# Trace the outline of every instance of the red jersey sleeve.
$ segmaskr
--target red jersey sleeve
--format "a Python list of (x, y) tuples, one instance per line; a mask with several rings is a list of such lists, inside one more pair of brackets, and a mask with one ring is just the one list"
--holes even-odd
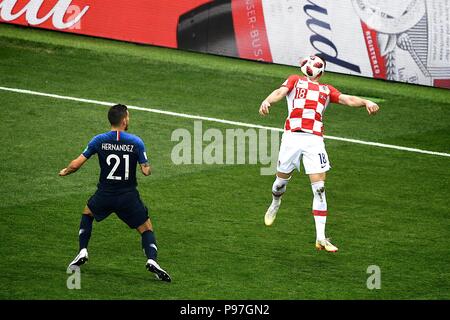
[(330, 102), (334, 103), (338, 103), (339, 101), (339, 97), (341, 94), (341, 92), (332, 86), (331, 85), (327, 85), (330, 90)]
[(287, 80), (280, 86), (285, 87), (286, 87), (289, 89), (289, 93), (294, 87), (296, 82), (298, 81), (300, 77), (297, 75), (290, 75)]

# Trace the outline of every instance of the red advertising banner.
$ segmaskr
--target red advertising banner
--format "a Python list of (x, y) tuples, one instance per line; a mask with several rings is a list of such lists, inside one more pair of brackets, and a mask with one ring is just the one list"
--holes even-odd
[(0, 22), (9, 23), (139, 43), (169, 47), (290, 65), (297, 65), (301, 57), (320, 52), (327, 58), (329, 71), (439, 87), (450, 88), (450, 0), (404, 0), (400, 1), (380, 0), (300, 0), (296, 1), (264, 0), (144, 0), (125, 1), (121, 0), (0, 0)]
[(119, 0), (1, 0), (0, 4), (0, 21), (22, 25), (87, 35), (147, 44), (177, 48), (177, 32), (178, 19), (182, 14), (200, 5), (210, 2), (209, 0), (198, 0), (180, 1), (162, 0), (158, 1), (144, 0), (123, 1)]
[(273, 62), (270, 50), (270, 46), (265, 25), (263, 9), (261, 1), (232, 1), (233, 26), (234, 26), (237, 45), (239, 56), (246, 59)]

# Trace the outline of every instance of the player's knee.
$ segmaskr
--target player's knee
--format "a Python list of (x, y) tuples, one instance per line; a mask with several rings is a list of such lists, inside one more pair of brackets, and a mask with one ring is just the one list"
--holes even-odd
[(153, 228), (151, 223), (149, 219), (137, 228), (137, 231), (141, 234), (147, 231), (153, 231)]
[(282, 178), (281, 178), (277, 176), (276, 179), (273, 184), (272, 188), (272, 192), (274, 196), (278, 197), (284, 194), (286, 190), (286, 187), (290, 179), (290, 176), (288, 179)]
[(90, 209), (86, 206), (84, 209), (82, 214), (85, 215), (92, 217), (94, 217), (93, 214)]
[(318, 181), (311, 184), (313, 192), (315, 196), (317, 195), (321, 197), (325, 194), (325, 182), (323, 181)]

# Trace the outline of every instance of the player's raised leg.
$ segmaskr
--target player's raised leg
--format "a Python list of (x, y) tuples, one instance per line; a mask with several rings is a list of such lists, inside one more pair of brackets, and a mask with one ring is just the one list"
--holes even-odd
[(151, 272), (155, 274), (157, 278), (163, 281), (171, 282), (171, 278), (167, 272), (159, 266), (160, 265), (156, 262), (157, 258), (157, 250), (156, 241), (152, 225), (149, 218), (145, 223), (138, 227), (137, 230), (141, 235), (142, 239), (142, 247), (147, 258), (146, 268)]
[(264, 221), (266, 226), (272, 225), (276, 217), (278, 211), (281, 204), (281, 196), (285, 193), (287, 185), (291, 177), (291, 174), (286, 174), (281, 172), (277, 172), (275, 180), (272, 187), (272, 202), (266, 212)]
[(272, 202), (265, 215), (265, 225), (268, 226), (272, 225), (275, 219), (281, 203), (281, 198), (286, 191), (286, 187), (294, 170), (299, 168), (302, 153), (299, 142), (294, 135), (288, 132), (284, 132), (282, 138), (278, 158), (276, 179), (275, 180), (272, 187)]
[(80, 223), (79, 234), (79, 253), (69, 265), (69, 268), (75, 266), (80, 266), (84, 264), (88, 261), (88, 253), (87, 249), (89, 241), (91, 236), (92, 230), (92, 226), (94, 218), (92, 213), (88, 207), (86, 206), (83, 212)]
[(338, 248), (332, 244), (325, 236), (325, 231), (327, 216), (327, 205), (325, 189), (325, 183), (326, 173), (320, 173), (316, 174), (309, 174), (313, 193), (313, 206), (312, 206), (315, 223), (316, 231), (316, 248), (319, 250), (325, 250), (329, 252), (334, 252), (338, 251)]

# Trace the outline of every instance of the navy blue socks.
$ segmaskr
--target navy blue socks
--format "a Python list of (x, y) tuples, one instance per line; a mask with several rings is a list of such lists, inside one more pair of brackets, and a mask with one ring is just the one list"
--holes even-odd
[(81, 218), (79, 234), (79, 242), (80, 250), (84, 248), (87, 248), (91, 235), (92, 231), (92, 226), (94, 218), (91, 216), (83, 214)]
[(142, 247), (148, 259), (151, 259), (156, 261), (157, 255), (157, 250), (155, 237), (153, 232), (149, 230), (147, 231), (146, 231), (141, 234), (142, 238)]

